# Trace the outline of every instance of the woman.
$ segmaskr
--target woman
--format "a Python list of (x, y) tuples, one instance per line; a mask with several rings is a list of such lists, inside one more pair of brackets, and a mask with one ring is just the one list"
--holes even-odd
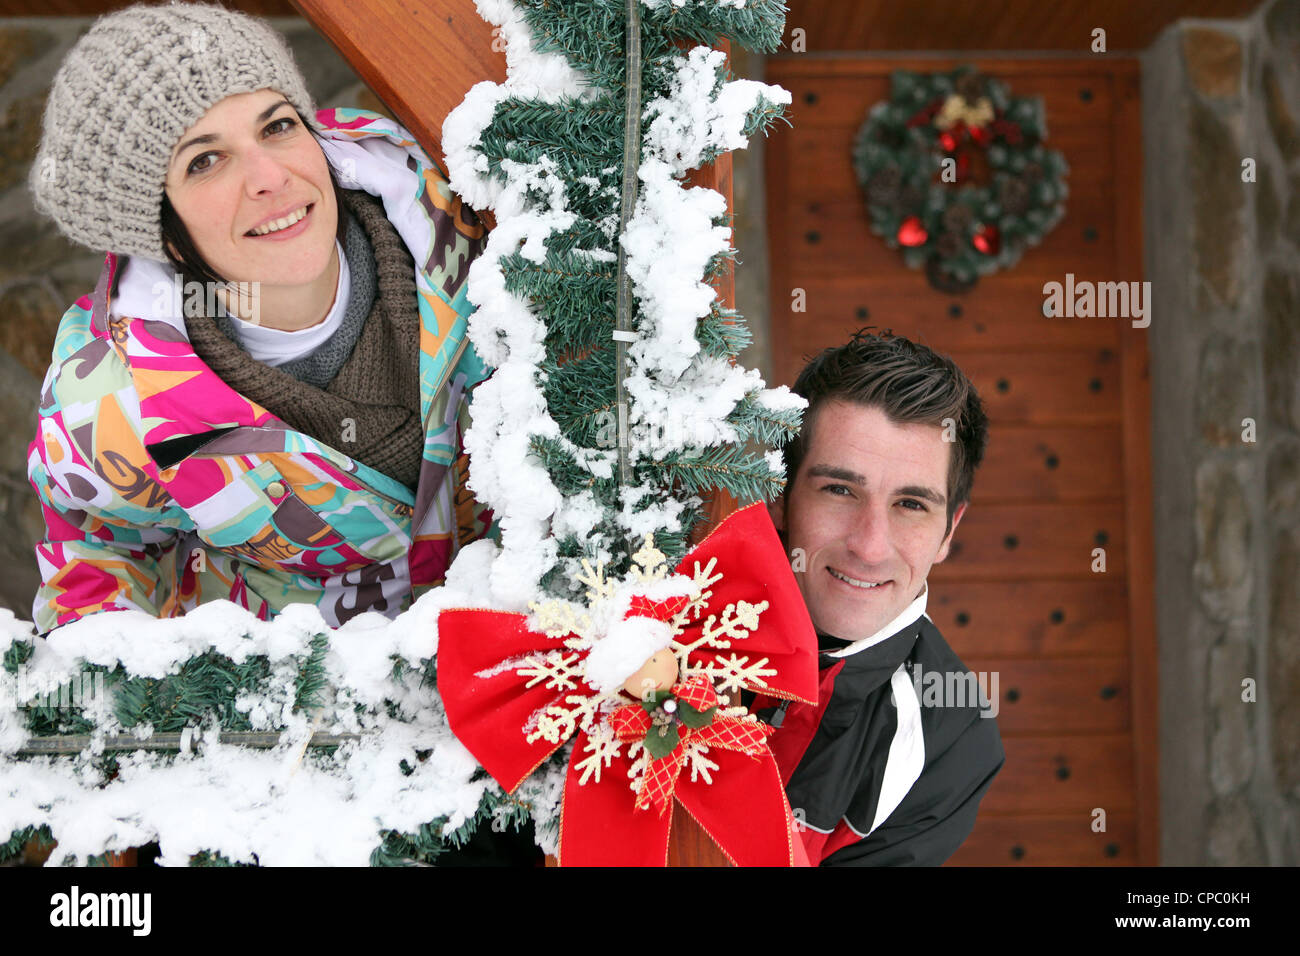
[(261, 21), (210, 5), (136, 6), (100, 19), (70, 52), (53, 83), (31, 184), (37, 205), (73, 240), (108, 252), (98, 286), (64, 314), (42, 391), (37, 435), (29, 450), (29, 476), (42, 501), (48, 534), (35, 548), (43, 580), (32, 611), (39, 634), (97, 611), (128, 609), (175, 617), (203, 602), (228, 598), (267, 620), (295, 601), (315, 604), (331, 627), (369, 609), (394, 616), (443, 576), (459, 545), (487, 533), (490, 516), (465, 490), (461, 435), (467, 424), (467, 393), (487, 372), (466, 340), (468, 266), (486, 239), (482, 224), (448, 189), (444, 175), (400, 126), (375, 114), (336, 109), (316, 112), (284, 41)]

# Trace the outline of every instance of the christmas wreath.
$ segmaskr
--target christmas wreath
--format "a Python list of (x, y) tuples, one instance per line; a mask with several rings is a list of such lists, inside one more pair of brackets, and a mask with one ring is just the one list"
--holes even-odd
[(1011, 96), (1005, 85), (966, 67), (949, 72), (924, 74), (896, 70), (891, 77), (891, 98), (872, 107), (854, 142), (853, 164), (866, 198), (872, 231), (903, 252), (905, 262), (912, 268), (924, 268), (931, 285), (945, 292), (963, 292), (974, 286), (980, 276), (1014, 265), (1026, 248), (1037, 244), (1063, 218), (1068, 167), (1061, 153), (1045, 147), (1046, 130), (1041, 101)]

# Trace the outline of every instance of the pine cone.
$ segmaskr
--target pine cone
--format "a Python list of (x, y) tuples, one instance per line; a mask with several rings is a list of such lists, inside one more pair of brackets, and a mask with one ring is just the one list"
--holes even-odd
[(973, 211), (963, 203), (958, 202), (948, 207), (943, 214), (943, 223), (947, 231), (959, 234), (965, 234), (973, 220)]
[(877, 126), (876, 141), (888, 150), (895, 152), (904, 148), (907, 144), (907, 135), (908, 131), (905, 127), (886, 123), (882, 123)]
[(897, 167), (886, 167), (873, 174), (868, 181), (867, 192), (870, 203), (874, 205), (894, 206), (898, 202), (901, 183), (901, 175)]
[(1042, 166), (1038, 163), (1034, 162), (1027, 163), (1022, 173), (1022, 178), (1026, 183), (1031, 185), (1035, 184), (1044, 178), (1045, 172)]
[(935, 247), (936, 252), (940, 259), (951, 259), (962, 253), (965, 244), (960, 234), (953, 232), (944, 232), (938, 237)]
[(919, 212), (925, 199), (925, 195), (922, 190), (914, 185), (909, 184), (903, 188), (900, 194), (899, 204), (902, 209), (915, 212)]
[(932, 256), (927, 260), (925, 268), (926, 276), (932, 287), (946, 294), (959, 294), (967, 292), (977, 284), (979, 276), (973, 276), (967, 280), (960, 280), (944, 269), (941, 259), (937, 256)]
[(1021, 180), (1005, 177), (999, 180), (997, 191), (998, 200), (1004, 212), (1013, 216), (1020, 216), (1027, 210), (1030, 200), (1030, 188)]

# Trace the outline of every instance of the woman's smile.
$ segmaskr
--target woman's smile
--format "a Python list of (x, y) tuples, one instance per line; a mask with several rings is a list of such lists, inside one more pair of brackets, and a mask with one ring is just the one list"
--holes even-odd
[(293, 209), (287, 214), (271, 216), (261, 224), (246, 232), (244, 236), (256, 239), (282, 240), (295, 237), (306, 231), (313, 223), (310, 217), (315, 204), (309, 203)]
[(328, 163), (317, 141), (283, 95), (271, 89), (228, 97), (208, 110), (183, 136), (172, 157), (166, 192), (201, 256), (222, 280), (260, 283), (265, 293), (278, 286), (289, 297), (270, 312), (279, 316), (294, 311), (292, 299), (322, 300), (321, 314), (327, 310), (334, 291), (336, 240), (339, 213)]

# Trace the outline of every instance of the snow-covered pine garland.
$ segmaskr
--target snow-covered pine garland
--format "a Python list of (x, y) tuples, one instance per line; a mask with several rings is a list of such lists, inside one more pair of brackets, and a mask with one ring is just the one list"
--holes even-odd
[[(743, 503), (772, 498), (785, 477), (779, 454), (752, 452), (747, 441), (779, 445), (796, 433), (803, 402), (786, 389), (766, 390), (758, 373), (731, 363), (749, 339), (738, 313), (722, 307), (709, 283), (732, 255), (724, 196), (711, 189), (684, 187), (685, 173), (738, 146), (780, 116), (788, 91), (752, 81), (727, 79), (724, 54), (703, 45), (683, 51), (681, 41), (732, 42), (763, 50), (776, 49), (785, 11), (777, 0), (641, 0), (641, 136), (636, 206), (620, 236), (627, 65), (623, 45), (628, 0), (476, 0), (479, 11), (506, 39), (508, 80), (477, 84), (443, 125), (451, 187), (475, 208), (495, 210), (496, 226), (469, 276), (471, 340), (495, 374), (476, 389), (467, 447), (472, 461), (470, 487), (499, 517), (502, 548), (491, 573), (492, 606), (519, 612), (543, 597), (576, 598), (580, 558), (604, 563), (611, 574), (623, 573), (645, 533), (673, 560), (685, 552), (690, 531), (703, 518), (701, 495), (720, 487)], [(629, 402), (622, 410), (616, 398), (616, 313), (620, 240), (635, 305), (624, 383)], [(623, 413), (631, 482), (621, 482), (616, 466)]]
[[(509, 79), (474, 87), (443, 130), (453, 186), (472, 205), (496, 210), (497, 226), (470, 276), (474, 346), (497, 371), (474, 395), (471, 485), (500, 517), (502, 545), (479, 541), (461, 551), (443, 586), (394, 620), (366, 613), (333, 632), (308, 605), (263, 622), (228, 602), (213, 602), (171, 621), (126, 611), (89, 616), (38, 642), (31, 626), (0, 611), (0, 759), (5, 763), (0, 799), (0, 856), (14, 853), (35, 832), (60, 841), (51, 862), (81, 863), (155, 840), (166, 863), (340, 864), (427, 862), (486, 819), (497, 829), (532, 814), (543, 849), (554, 851), (563, 765), (553, 760), (508, 799), (450, 733), (434, 685), (430, 641), (440, 609), (455, 606), (521, 610), (547, 594), (572, 598), (568, 578), (581, 555), (626, 570), (629, 542), (650, 531), (670, 558), (682, 554), (705, 492), (722, 487), (744, 502), (771, 497), (783, 482), (780, 455), (750, 453), (746, 441), (780, 444), (796, 431), (803, 401), (730, 363), (749, 339), (738, 314), (721, 307), (708, 283), (730, 256), (724, 199), (715, 191), (682, 187), (684, 172), (740, 145), (778, 116), (789, 95), (778, 87), (727, 79), (722, 54), (703, 46), (683, 52), (678, 43), (731, 41), (767, 51), (779, 42), (785, 9), (775, 0), (642, 0), (642, 135), (638, 201), (620, 236), (635, 306), (626, 372), (626, 455), (636, 483), (619, 486), (613, 338), (623, 160), (625, 0), (477, 0), (480, 11), (508, 40)], [(26, 706), (33, 694), (102, 672), (104, 692), (70, 708)], [(73, 756), (18, 756), (30, 736), (87, 733), (90, 744)], [(183, 728), (181, 750), (114, 751), (104, 743), (128, 733), (147, 743)], [(226, 741), (249, 729), (278, 735), (277, 746), (257, 750)]]
[[(477, 84), (443, 125), (450, 186), (473, 207), (495, 211), (496, 225), (469, 275), (470, 339), (495, 374), (475, 390), (466, 446), (471, 458), (470, 487), (498, 516), (501, 546), (487, 582), (493, 608), (524, 613), (554, 599), (581, 603), (584, 558), (615, 579), (627, 573), (644, 535), (651, 534), (672, 565), (686, 551), (691, 531), (703, 518), (702, 495), (721, 488), (743, 503), (773, 498), (785, 481), (780, 454), (751, 452), (748, 442), (780, 445), (797, 433), (804, 401), (785, 389), (766, 390), (758, 373), (733, 364), (749, 338), (740, 315), (722, 306), (708, 281), (724, 269), (731, 254), (725, 197), (713, 190), (683, 185), (685, 173), (739, 146), (780, 116), (790, 94), (779, 87), (728, 78), (724, 54), (705, 45), (683, 50), (683, 42), (714, 44), (723, 39), (758, 50), (775, 50), (783, 30), (784, 5), (774, 0), (624, 0), (475, 0), (479, 11), (506, 41), (507, 80)], [(647, 654), (611, 631), (593, 653), (629, 673)], [(628, 104), (631, 37), (624, 43), (630, 14), (639, 18), (640, 102)], [(564, 746), (528, 782), (561, 792), (570, 745)], [(626, 215), (625, 135), (631, 135), (637, 197)], [(623, 277), (632, 296), (619, 296)], [(631, 304), (631, 322), (618, 309)]]
[[(557, 802), (542, 779), (508, 799), (450, 732), (432, 680), (431, 641), (439, 608), (479, 603), (489, 543), (468, 546), (444, 587), (431, 591), (395, 621), (370, 611), (332, 631), (313, 605), (294, 605), (266, 623), (228, 601), (205, 603), (181, 618), (159, 620), (133, 610), (96, 614), (62, 627), (44, 640), (34, 640), (32, 625), (0, 609), (0, 856), (14, 856), (35, 835), (59, 841), (50, 863), (86, 864), (109, 852), (158, 841), (162, 864), (346, 865), (428, 863), (487, 819), (498, 829), (525, 821), (530, 803), (545, 825), (545, 809)], [(20, 755), (30, 742), (61, 744), (64, 733), (90, 737), (76, 754)], [(134, 736), (143, 748), (179, 734), (180, 746), (128, 752), (113, 738)], [(260, 731), (276, 745), (249, 748), (241, 735)]]

